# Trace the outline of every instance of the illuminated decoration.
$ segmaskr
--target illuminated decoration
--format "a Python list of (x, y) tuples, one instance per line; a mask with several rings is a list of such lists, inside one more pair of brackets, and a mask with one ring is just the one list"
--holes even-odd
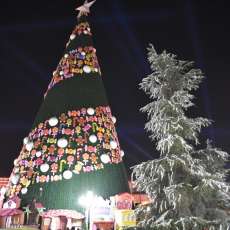
[(14, 166), (18, 166), (19, 163), (17, 158), (16, 160), (15, 158), (14, 162)]
[(62, 138), (60, 139), (59, 139), (57, 143), (58, 147), (64, 148), (68, 145), (68, 141), (66, 139)]
[(79, 11), (79, 12), (77, 17), (80, 18), (82, 17), (80, 16), (87, 15), (90, 13), (90, 7), (97, 1), (95, 0), (94, 0), (90, 2), (87, 1), (89, 0), (85, 0), (84, 4), (79, 7), (78, 7), (74, 10), (78, 11)]
[(25, 147), (27, 151), (31, 151), (33, 147), (33, 142), (28, 142), (25, 146)]
[(97, 142), (97, 138), (96, 135), (92, 135), (89, 137), (89, 141), (92, 143), (96, 143)]
[(123, 158), (125, 154), (123, 150), (121, 150), (120, 153), (121, 157)]
[(15, 186), (17, 184), (20, 178), (21, 177), (17, 174), (15, 175), (13, 175), (11, 179), (11, 181)]
[[(24, 144), (18, 158), (18, 165), (14, 167), (12, 175), (18, 174), (20, 178), (15, 186), (10, 180), (9, 187), (9, 196), (20, 195), (24, 204), (31, 203), (32, 196), (36, 198), (46, 206), (47, 210), (52, 209), (67, 209), (78, 210), (79, 207), (75, 197), (91, 189), (104, 197), (127, 191), (128, 189), (127, 179), (121, 157), (119, 142), (112, 118), (111, 112), (104, 89), (101, 73), (96, 54), (96, 50), (93, 45), (90, 28), (85, 16), (78, 19), (78, 24), (72, 33), (62, 57), (55, 70), (44, 99), (33, 124), (32, 129), (28, 136), (28, 143)], [(22, 194), (25, 188), (29, 189), (26, 194)], [(113, 186), (110, 185), (111, 181), (113, 181)]]
[[(68, 179), (72, 178), (72, 174), (78, 174), (82, 172), (89, 172), (102, 169), (104, 168), (103, 164), (116, 164), (120, 163), (122, 159), (120, 150), (116, 140), (117, 136), (112, 120), (111, 110), (108, 106), (104, 107), (100, 106), (95, 108), (83, 108), (79, 110), (70, 111), (66, 114), (62, 113), (58, 118), (57, 126), (50, 126), (50, 119), (38, 125), (29, 135), (30, 142), (26, 145), (31, 145), (30, 148), (23, 148), (21, 158), (23, 159), (18, 163), (20, 167), (20, 176), (30, 181), (33, 177), (36, 183), (45, 183), (51, 181), (58, 181), (63, 179)], [(99, 117), (102, 117), (100, 124), (94, 121), (98, 121)], [(31, 173), (26, 173), (32, 168)], [(43, 146), (40, 145), (42, 139)], [(21, 184), (23, 189), (25, 185)], [(36, 178), (32, 176), (36, 174)], [(67, 166), (69, 169), (65, 170)]]
[(53, 117), (49, 119), (49, 125), (52, 127), (57, 125), (58, 123), (58, 118), (54, 117)]
[(110, 145), (112, 149), (116, 149), (118, 145), (116, 144), (118, 143), (112, 140), (111, 142), (110, 140)]
[[(48, 87), (48, 89), (46, 93), (55, 85), (61, 81), (72, 77), (77, 77), (83, 75), (83, 73), (100, 73), (100, 68), (97, 59), (96, 53), (96, 49), (94, 47), (88, 46), (90, 47), (80, 47), (75, 50), (70, 51), (70, 53), (62, 58), (57, 68), (53, 73), (53, 77), (51, 82)], [(84, 55), (82, 55), (82, 52), (84, 52)]]
[(28, 191), (28, 189), (26, 188), (22, 188), (21, 192), (22, 194), (26, 194)]
[(88, 115), (94, 115), (95, 111), (93, 108), (88, 108), (87, 111)]
[(87, 33), (89, 36), (93, 36), (92, 35), (88, 22), (83, 22), (79, 24), (78, 24), (75, 28), (72, 34), (78, 35), (78, 36), (84, 33), (85, 34), (84, 30), (85, 31), (87, 31)]
[(69, 180), (67, 179), (71, 179), (73, 175), (73, 174), (70, 170), (66, 170), (63, 174), (63, 178)]
[(115, 116), (112, 116), (112, 120), (114, 124), (115, 124), (117, 120)]
[(36, 157), (39, 157), (43, 154), (41, 153), (43, 152), (39, 151), (37, 152), (36, 153)]
[(110, 158), (109, 155), (105, 154), (102, 154), (104, 155), (100, 155), (102, 156), (100, 157), (102, 162), (106, 164), (110, 162)]
[[(61, 60), (57, 68), (53, 73), (53, 77), (51, 83), (50, 83), (46, 92), (45, 95), (46, 96), (49, 90), (55, 85), (61, 81), (69, 78), (74, 77), (83, 76), (84, 73), (97, 73), (101, 74), (96, 54), (96, 50), (94, 47), (90, 46), (85, 46), (87, 47), (78, 47), (77, 49), (69, 51), (69, 53), (66, 53), (62, 59)], [(69, 45), (71, 41), (82, 34), (89, 36), (93, 35), (92, 34), (88, 23), (87, 22), (83, 22), (78, 24), (70, 36), (70, 40), (68, 41), (67, 46)]]
[(27, 137), (26, 136), (23, 140), (24, 145), (25, 145), (29, 142), (29, 138)]
[(75, 34), (71, 34), (70, 36), (70, 40), (74, 40), (76, 37), (76, 35)]
[(86, 73), (90, 73), (91, 72), (91, 68), (87, 65), (83, 66), (83, 71)]
[(44, 172), (48, 172), (49, 168), (49, 166), (46, 162), (44, 165), (43, 163), (40, 167), (41, 172), (46, 173)]

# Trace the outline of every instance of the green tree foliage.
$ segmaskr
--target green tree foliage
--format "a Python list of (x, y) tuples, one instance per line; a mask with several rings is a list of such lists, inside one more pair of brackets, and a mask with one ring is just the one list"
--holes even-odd
[(197, 150), (193, 147), (199, 145), (199, 140), (198, 136), (202, 127), (206, 127), (210, 124), (209, 120), (201, 117), (195, 118), (190, 118), (186, 116), (186, 110), (194, 105), (192, 101), (194, 98), (192, 92), (196, 90), (204, 77), (200, 69), (195, 69), (192, 62), (177, 60), (175, 55), (165, 52), (158, 54), (152, 45), (148, 49), (148, 59), (153, 72), (141, 81), (140, 85), (141, 89), (150, 97), (151, 102), (142, 108), (141, 111), (147, 113), (148, 120), (144, 128), (150, 133), (150, 137), (156, 144), (156, 148), (160, 153), (160, 158), (142, 163), (133, 167), (133, 178), (138, 190), (147, 194), (153, 202), (149, 206), (143, 207), (139, 207), (136, 212), (140, 219), (139, 226), (145, 229), (164, 230), (168, 229), (183, 230), (197, 230), (214, 229), (224, 230), (230, 229), (230, 216), (226, 213), (230, 206), (229, 184), (225, 182), (225, 176), (227, 171), (224, 167), (229, 155), (225, 152), (213, 147), (208, 142), (206, 148), (201, 150)]

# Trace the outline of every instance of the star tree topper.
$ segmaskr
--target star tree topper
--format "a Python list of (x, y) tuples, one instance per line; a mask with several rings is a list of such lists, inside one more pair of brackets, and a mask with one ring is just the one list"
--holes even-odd
[(89, 0), (85, 0), (84, 4), (81, 6), (75, 9), (78, 11), (79, 11), (79, 13), (77, 17), (79, 18), (83, 15), (88, 15), (90, 12), (90, 7), (94, 4), (96, 0), (94, 0), (90, 2), (87, 1)]

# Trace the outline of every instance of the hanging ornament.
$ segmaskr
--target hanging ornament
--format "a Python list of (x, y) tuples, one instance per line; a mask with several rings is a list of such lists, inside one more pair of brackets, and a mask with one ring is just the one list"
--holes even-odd
[(65, 73), (62, 71), (61, 70), (59, 74), (62, 75)]
[(68, 179), (67, 180), (72, 178), (72, 172), (70, 170), (66, 170), (65, 172), (64, 170), (63, 177), (64, 179)]
[(66, 54), (64, 56), (65, 58), (69, 58), (67, 57), (70, 55)]
[(70, 40), (74, 40), (76, 36), (75, 34), (71, 34), (70, 36)]
[(21, 191), (22, 194), (26, 194), (28, 191), (28, 189), (26, 188), (22, 188)]
[(91, 68), (87, 65), (86, 64), (83, 68), (83, 71), (86, 73), (90, 73), (91, 72)]
[(90, 135), (89, 140), (91, 143), (96, 143), (97, 142), (97, 138), (96, 135)]
[(98, 68), (95, 68), (95, 72), (98, 72)]
[(36, 153), (36, 157), (39, 157), (43, 154), (41, 153), (43, 152), (39, 151), (37, 152)]
[(33, 142), (28, 142), (25, 147), (27, 151), (31, 151), (33, 147)]
[(125, 154), (123, 150), (121, 150), (120, 153), (121, 157), (123, 158)]
[(49, 166), (46, 162), (44, 165), (43, 163), (40, 167), (41, 172), (45, 172), (44, 173), (48, 171), (49, 170)]
[(54, 117), (53, 117), (48, 120), (50, 121), (48, 121), (50, 126), (52, 127), (57, 125), (58, 123), (58, 118)]
[(112, 140), (111, 142), (110, 140), (110, 145), (112, 149), (116, 149), (118, 145), (116, 144), (118, 143)]
[(55, 181), (59, 181), (60, 179), (59, 175), (55, 175), (53, 179)]
[(93, 108), (88, 108), (87, 110), (87, 114), (90, 115), (94, 115), (95, 111)]
[(68, 141), (66, 139), (62, 138), (60, 139), (59, 139), (57, 143), (58, 147), (64, 148), (68, 145)]
[(18, 162), (19, 163), (17, 158), (16, 160), (15, 158), (14, 162), (14, 166), (18, 166)]
[(17, 185), (20, 178), (19, 174), (16, 174), (12, 176), (11, 180), (12, 184)]
[(86, 54), (83, 50), (81, 53), (82, 56), (85, 56)]
[(117, 120), (115, 116), (112, 116), (112, 122), (115, 124)]
[(23, 142), (25, 145), (29, 142), (29, 138), (27, 137), (26, 136), (23, 140)]
[(101, 161), (106, 164), (110, 162), (110, 158), (109, 155), (105, 154), (102, 154), (100, 157)]

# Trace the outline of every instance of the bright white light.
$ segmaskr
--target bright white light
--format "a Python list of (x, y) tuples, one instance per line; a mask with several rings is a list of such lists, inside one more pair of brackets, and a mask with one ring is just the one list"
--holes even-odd
[(88, 191), (86, 194), (86, 195), (81, 196), (78, 201), (81, 206), (88, 208), (91, 206), (95, 198), (95, 196), (93, 192), (92, 191)]
[(114, 124), (115, 124), (117, 120), (115, 116), (112, 116), (112, 120)]

